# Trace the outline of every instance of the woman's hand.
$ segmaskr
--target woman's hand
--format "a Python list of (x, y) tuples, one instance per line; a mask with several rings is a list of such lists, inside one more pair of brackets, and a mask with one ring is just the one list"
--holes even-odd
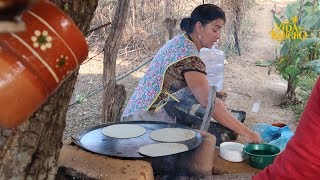
[[(215, 100), (215, 104), (214, 109), (212, 115), (212, 117), (216, 120), (222, 125), (234, 131), (244, 138), (244, 139), (250, 143), (259, 143), (263, 142), (259, 134), (253, 131), (236, 119), (233, 116), (228, 110), (223, 102), (217, 98)], [(209, 85), (205, 75), (199, 72), (193, 71), (189, 71), (184, 74), (184, 76), (186, 81), (188, 85), (188, 86), (197, 100), (202, 106), (206, 107), (208, 102)]]
[(263, 141), (259, 134), (257, 132), (250, 130), (248, 132), (242, 135), (239, 136), (242, 136), (244, 140), (245, 140), (249, 143), (262, 143)]

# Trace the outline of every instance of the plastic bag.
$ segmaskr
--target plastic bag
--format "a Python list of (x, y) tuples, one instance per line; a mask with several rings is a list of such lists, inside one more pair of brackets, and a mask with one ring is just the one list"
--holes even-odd
[(253, 130), (259, 133), (264, 142), (269, 144), (274, 145), (280, 148), (280, 150), (283, 150), (286, 146), (286, 145), (293, 135), (294, 134), (290, 129), (288, 126), (280, 127), (270, 125), (266, 124), (255, 124), (253, 128)]

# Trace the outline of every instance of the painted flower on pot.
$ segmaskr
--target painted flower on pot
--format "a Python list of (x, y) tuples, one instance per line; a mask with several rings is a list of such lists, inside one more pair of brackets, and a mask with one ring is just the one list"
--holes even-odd
[(65, 72), (65, 74), (62, 78), (64, 79), (70, 72), (71, 71), (67, 70), (68, 64), (68, 56), (61, 55), (60, 57), (56, 59), (56, 68), (60, 70), (61, 72)]
[(68, 56), (61, 55), (60, 57), (56, 59), (56, 68), (62, 68), (63, 66), (68, 64)]
[(52, 42), (51, 44), (52, 38), (53, 37), (49, 36), (48, 31), (45, 30), (41, 32), (40, 30), (35, 30), (34, 33), (35, 36), (32, 36), (31, 39), (33, 43), (33, 47), (38, 48), (39, 46), (41, 50), (44, 51), (47, 49), (52, 47)]

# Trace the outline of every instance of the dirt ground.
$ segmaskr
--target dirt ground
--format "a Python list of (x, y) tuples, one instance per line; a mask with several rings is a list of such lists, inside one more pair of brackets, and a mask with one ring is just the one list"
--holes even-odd
[[(246, 111), (247, 115), (246, 124), (251, 125), (254, 123), (265, 123), (269, 124), (275, 122), (281, 122), (290, 125), (293, 129), (297, 123), (291, 111), (278, 106), (285, 92), (287, 85), (286, 81), (279, 76), (276, 72), (272, 71), (270, 75), (268, 75), (268, 68), (255, 66), (255, 61), (271, 60), (275, 60), (275, 48), (280, 44), (276, 41), (272, 40), (269, 33), (273, 26), (272, 11), (276, 9), (278, 13), (282, 14), (282, 12), (288, 2), (280, 1), (256, 1), (256, 6), (253, 7), (250, 14), (253, 25), (253, 33), (254, 39), (250, 44), (248, 48), (241, 57), (235, 57), (227, 59), (230, 63), (226, 65), (225, 80), (225, 90), (229, 95), (226, 102), (228, 107)], [(260, 103), (260, 110), (256, 113), (251, 111), (254, 103)]]
[[(225, 66), (224, 91), (229, 94), (226, 102), (227, 106), (232, 109), (245, 111), (247, 114), (245, 124), (251, 127), (256, 123), (265, 123), (270, 124), (274, 122), (279, 122), (288, 124), (293, 131), (297, 125), (297, 121), (294, 117), (292, 111), (282, 108), (278, 106), (285, 92), (287, 84), (277, 73), (273, 71), (268, 76), (268, 68), (255, 66), (255, 62), (259, 60), (271, 60), (275, 58), (275, 48), (280, 44), (276, 41), (271, 39), (269, 33), (273, 26), (272, 14), (272, 10), (276, 10), (276, 13), (281, 14), (286, 5), (293, 0), (272, 0), (256, 0), (255, 5), (250, 11), (250, 15), (253, 30), (250, 36), (248, 46), (243, 52), (242, 56), (234, 56), (227, 58), (227, 63)], [(66, 129), (64, 135), (64, 139), (81, 132), (85, 129), (96, 125), (101, 124), (102, 94), (101, 88), (102, 68), (102, 57), (98, 56), (81, 65), (71, 104), (76, 101), (77, 97), (92, 94), (83, 103), (71, 106), (68, 111)], [(121, 55), (117, 61), (117, 76), (129, 71), (145, 59), (139, 59), (133, 53), (130, 59), (123, 59)], [(127, 92), (127, 99), (129, 98), (139, 80), (144, 74), (146, 67), (144, 67), (117, 83), (125, 85)], [(250, 179), (253, 174), (227, 174), (229, 175), (211, 176), (203, 179)], [(258, 112), (252, 112), (253, 103), (259, 103), (260, 107)], [(93, 51), (88, 57), (94, 57)]]
[[(273, 26), (272, 14), (272, 10), (276, 10), (276, 13), (281, 14), (286, 5), (293, 0), (276, 1), (264, 0), (256, 0), (254, 6), (250, 11), (250, 15), (253, 31), (249, 38), (250, 40), (249, 45), (243, 52), (242, 56), (234, 56), (227, 58), (228, 64), (225, 65), (224, 91), (229, 94), (226, 103), (229, 108), (239, 110), (243, 110), (248, 114), (245, 122), (249, 127), (256, 123), (266, 123), (281, 122), (289, 125), (293, 130), (298, 122), (297, 121), (290, 110), (282, 108), (278, 106), (287, 86), (286, 81), (273, 71), (268, 75), (268, 68), (255, 66), (255, 62), (259, 60), (271, 60), (275, 58), (275, 47), (280, 44), (276, 41), (271, 39), (269, 33)], [(102, 93), (99, 89), (101, 89), (102, 67), (102, 57), (98, 56), (80, 66), (81, 67), (71, 103), (75, 102), (77, 97), (91, 94), (92, 96), (88, 98), (83, 102), (70, 107), (67, 116), (67, 123), (64, 138), (80, 133), (84, 129), (101, 123)], [(145, 71), (147, 67), (144, 67), (117, 83), (125, 85), (127, 92), (127, 99), (129, 98), (135, 87)], [(117, 76), (129, 71), (145, 59), (138, 59), (133, 54), (131, 59), (123, 60), (121, 55), (117, 61)], [(253, 103), (259, 103), (260, 107), (258, 112), (252, 112)], [(93, 56), (92, 53), (89, 57)]]

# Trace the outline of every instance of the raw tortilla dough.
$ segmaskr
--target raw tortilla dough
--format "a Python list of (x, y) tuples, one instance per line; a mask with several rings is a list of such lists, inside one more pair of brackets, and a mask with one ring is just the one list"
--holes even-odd
[(188, 147), (184, 144), (174, 143), (158, 143), (154, 144), (151, 144), (141, 147), (138, 151), (140, 154), (152, 157), (157, 157), (169, 155), (175, 154), (183, 152), (188, 151)]
[(189, 140), (195, 137), (196, 136), (196, 132), (194, 130), (178, 128), (162, 128), (164, 129), (159, 129), (151, 132), (150, 137), (153, 140), (163, 142), (179, 142)]
[(106, 127), (102, 129), (102, 133), (107, 136), (109, 137), (116, 138), (132, 138), (137, 137), (143, 135), (146, 131), (147, 130), (143, 127), (137, 125), (129, 124), (114, 124), (116, 125), (111, 125)]

